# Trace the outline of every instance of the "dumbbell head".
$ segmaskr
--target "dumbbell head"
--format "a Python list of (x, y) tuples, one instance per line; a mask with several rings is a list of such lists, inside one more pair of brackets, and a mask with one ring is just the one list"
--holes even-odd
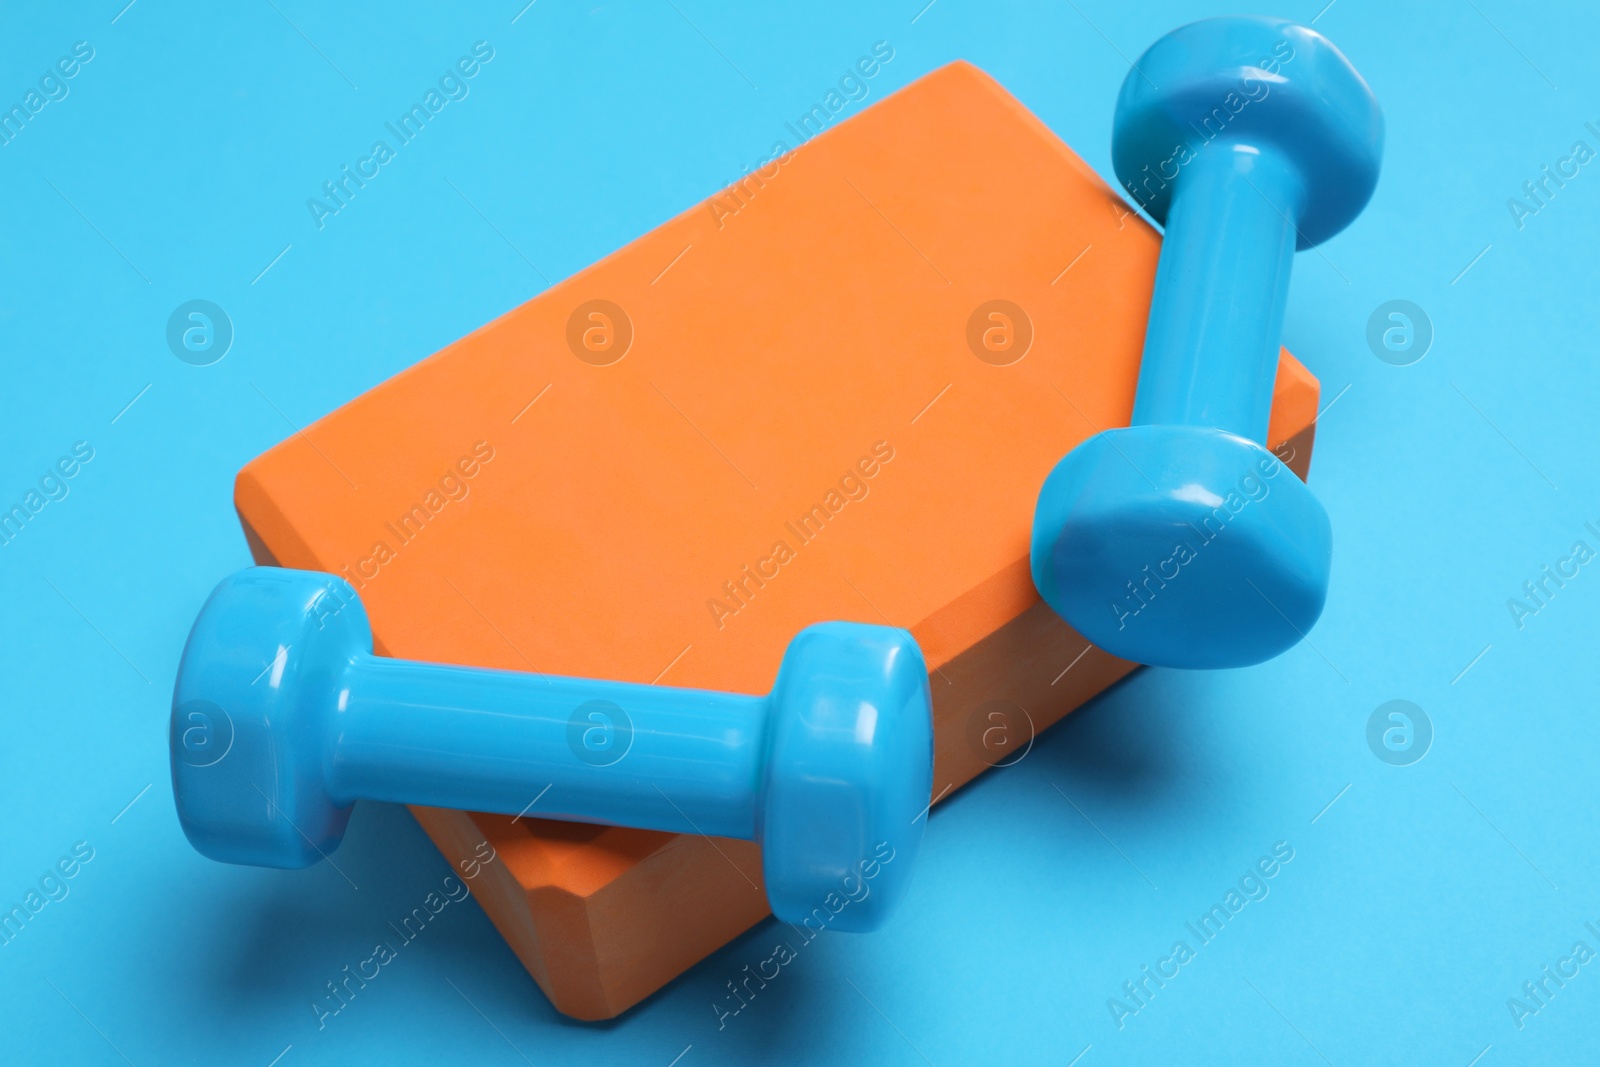
[(927, 669), (917, 644), (905, 630), (832, 621), (806, 628), (790, 643), (768, 702), (767, 755), (757, 810), (766, 889), (776, 915), (794, 923), (816, 914), (831, 928), (859, 932), (877, 927), (903, 894), (915, 863), (931, 793), (932, 739)]
[(308, 867), (338, 845), (350, 815), (350, 804), (339, 805), (327, 792), (325, 774), (332, 741), (329, 726), (345, 670), (355, 655), (372, 651), (368, 618), (353, 588), (329, 574), (260, 567), (243, 570), (220, 583), (202, 608), (186, 644), (174, 694), (170, 740), (175, 796), (184, 833), (199, 852), (220, 861), (278, 868)]
[(1218, 150), (1211, 140), (1272, 148), (1290, 163), (1302, 180), (1304, 196), (1296, 223), (1300, 250), (1316, 245), (1342, 230), (1362, 209), (1373, 192), (1378, 175), (1383, 136), (1382, 113), (1370, 89), (1339, 49), (1313, 29), (1277, 18), (1236, 16), (1202, 20), (1169, 33), (1149, 48), (1126, 77), (1116, 107), (1111, 158), (1118, 177), (1155, 220), (1164, 225), (1173, 190), (1186, 161), (1180, 145), (1192, 153)]
[(1211, 428), (1146, 424), (1099, 433), (1068, 453), (1045, 480), (1037, 506), (1031, 549), (1032, 576), (1043, 598), (1095, 645), (1126, 659), (1160, 666), (1206, 668), (1246, 666), (1266, 660), (1292, 646), (1313, 626), (1324, 604), (1331, 560), (1331, 527), (1324, 508), (1307, 487), (1270, 452), (1246, 438)]

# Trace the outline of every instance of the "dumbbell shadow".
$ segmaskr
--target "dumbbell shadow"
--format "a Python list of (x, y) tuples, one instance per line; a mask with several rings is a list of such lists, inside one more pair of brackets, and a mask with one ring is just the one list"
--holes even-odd
[[(235, 870), (212, 866), (204, 877), (188, 870), (166, 900), (185, 899), (185, 934), (170, 941), (175, 961), (169, 965), (196, 1000), (215, 1006), (197, 1025), (280, 1012), (285, 1004), (326, 1003), (325, 1011), (338, 1016), (382, 990), (413, 982), (438, 982), (439, 973), (497, 976), (509, 983), (522, 969), (473, 898), (485, 882), (444, 864), (403, 806), (365, 803), (353, 814), (344, 844), (332, 862), (302, 871), (242, 879)], [(552, 1019), (560, 1017), (537, 997), (527, 1011)], [(169, 907), (147, 919), (156, 928), (172, 922)], [(376, 945), (384, 946), (381, 966), (373, 959)], [(221, 1044), (227, 1028), (215, 1034)]]

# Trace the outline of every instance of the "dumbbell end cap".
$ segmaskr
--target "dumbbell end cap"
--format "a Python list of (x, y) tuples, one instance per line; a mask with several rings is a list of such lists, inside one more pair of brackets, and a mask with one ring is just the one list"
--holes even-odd
[(930, 697), (925, 660), (911, 635), (903, 629), (848, 622), (830, 622), (807, 627), (790, 643), (769, 701), (767, 755), (758, 826), (767, 896), (778, 919), (808, 928), (859, 932), (878, 928), (905, 892), (920, 846), (932, 784), (933, 741)]
[(1112, 165), (1122, 185), (1158, 223), (1165, 224), (1173, 189), (1192, 159), (1220, 149), (1212, 142), (1258, 146), (1289, 159), (1305, 189), (1296, 225), (1300, 250), (1311, 248), (1338, 233), (1362, 211), (1377, 186), (1385, 129), (1381, 109), (1371, 90), (1343, 53), (1317, 30), (1278, 17), (1228, 16), (1191, 23), (1163, 36), (1142, 55), (1125, 79), (1117, 101), (1112, 140)]
[(1071, 451), (1046, 478), (1036, 509), (1031, 548), (1033, 581), (1046, 602), (1091, 643), (1121, 658), (1150, 665), (1200, 669), (1249, 666), (1273, 657), (1300, 641), (1319, 618), (1325, 599), (1331, 561), (1331, 526), (1322, 505), (1305, 485), (1269, 451), (1251, 440), (1208, 427), (1146, 425), (1102, 432)]
[(190, 633), (177, 674), (169, 735), (174, 795), (182, 829), (197, 851), (218, 861), (276, 868), (308, 867), (338, 846), (351, 810), (328, 795), (324, 777), (334, 709), (343, 672), (355, 654), (372, 651), (369, 623), (355, 591), (339, 577), (315, 572), (255, 566), (224, 579), (207, 599)]

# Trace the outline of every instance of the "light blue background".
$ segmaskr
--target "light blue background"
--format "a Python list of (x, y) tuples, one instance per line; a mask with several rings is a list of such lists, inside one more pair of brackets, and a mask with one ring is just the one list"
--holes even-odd
[[(911, 896), (887, 929), (871, 937), (824, 936), (720, 1032), (711, 1004), (778, 940), (772, 923), (759, 927), (617, 1022), (586, 1026), (557, 1016), (474, 903), (453, 905), (320, 1032), (307, 1005), (449, 873), (403, 808), (360, 805), (334, 869), (270, 873), (206, 862), (181, 837), (167, 781), (166, 703), (184, 636), (205, 593), (249, 558), (230, 501), (238, 467), (291, 432), (700, 200), (740, 174), (876, 40), (896, 48), (870, 99), (962, 56), (986, 68), (1106, 176), (1112, 103), (1130, 59), (1168, 28), (1223, 9), (1183, 2), (806, 4), (782, 14), (697, 0), (588, 4), (348, 5), (101, 0), (8, 8), (0, 38), (0, 102), (10, 105), (80, 39), (96, 56), (0, 155), (6, 219), (0, 245), (0, 501), (9, 507), (78, 439), (96, 456), (12, 543), (1, 547), (0, 905), (11, 906), (78, 840), (93, 859), (0, 955), (0, 1061), (22, 1063), (600, 1063), (1038, 1063), (1509, 1064), (1592, 1058), (1600, 1044), (1600, 963), (1590, 963), (1518, 1030), (1505, 1003), (1600, 922), (1597, 793), (1600, 565), (1589, 565), (1519, 631), (1505, 602), (1600, 520), (1594, 309), (1600, 166), (1592, 163), (1519, 231), (1505, 202), (1600, 121), (1599, 14), (1583, 3), (1312, 1), (1278, 11), (1332, 35), (1374, 86), (1390, 125), (1384, 176), (1371, 207), (1344, 236), (1298, 258), (1285, 340), (1325, 383), (1313, 481), (1334, 522), (1337, 558), (1328, 609), (1310, 642), (1259, 668), (1209, 675), (1146, 670), (1048, 734), (1018, 767), (990, 775), (935, 812)], [(319, 233), (304, 203), (478, 39), (496, 56), (434, 123)], [(1296, 852), (1269, 887), (1120, 1031), (1106, 1005), (1279, 840)], [(238, 334), (225, 360), (199, 369), (176, 360), (163, 341), (167, 315), (193, 297), (226, 307)], [(1427, 358), (1406, 368), (1380, 362), (1364, 340), (1369, 314), (1394, 297), (1425, 307), (1437, 334)], [(1437, 731), (1430, 753), (1409, 768), (1381, 763), (1364, 739), (1372, 709), (1399, 697), (1423, 706)]]

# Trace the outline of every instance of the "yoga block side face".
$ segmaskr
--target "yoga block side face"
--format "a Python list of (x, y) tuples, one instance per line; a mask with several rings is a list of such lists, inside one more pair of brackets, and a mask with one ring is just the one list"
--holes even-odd
[[(986, 770), (1024, 757), (1036, 734), (1134, 668), (1089, 646), (1039, 601), (1027, 568), (1032, 511), (1043, 478), (1066, 451), (1097, 430), (1128, 423), (1160, 239), (1084, 162), (986, 74), (959, 62), (926, 76), (318, 421), (251, 462), (238, 476), (235, 502), (257, 562), (337, 572), (360, 589), (380, 655), (750, 693), (769, 690), (788, 641), (807, 624), (835, 618), (910, 628), (927, 656), (935, 710), (937, 799)], [(758, 849), (752, 844), (540, 820), (533, 782), (523, 818), (415, 808), (415, 814), (559, 1011), (587, 1020), (617, 1016), (766, 915)], [(1270, 443), (1302, 478), (1309, 464), (1318, 383), (1285, 351), (1280, 362)]]

